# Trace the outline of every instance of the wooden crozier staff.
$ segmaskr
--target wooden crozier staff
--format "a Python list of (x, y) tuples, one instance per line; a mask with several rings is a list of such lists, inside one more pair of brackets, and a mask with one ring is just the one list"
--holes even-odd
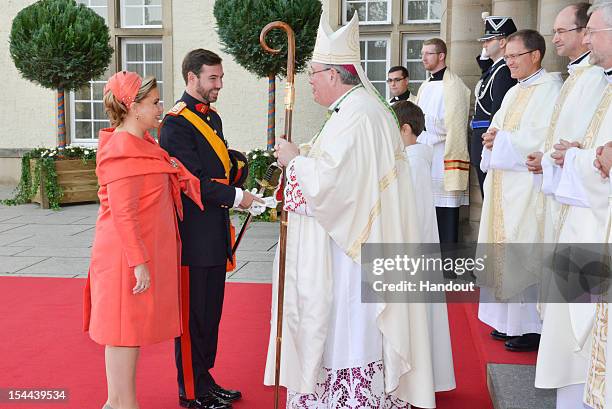
[[(279, 54), (280, 50), (271, 48), (267, 45), (265, 37), (272, 30), (277, 28), (283, 30), (287, 33), (288, 47), (286, 88), (285, 101), (285, 124), (284, 133), (287, 141), (291, 143), (292, 127), (292, 118), (294, 102), (295, 48), (295, 37), (293, 29), (286, 23), (280, 21), (276, 21), (268, 24), (263, 28), (260, 34), (260, 44), (265, 51), (272, 54)], [(279, 405), (279, 396), (282, 332), (283, 314), (286, 254), (287, 228), (288, 218), (287, 213), (282, 205), (280, 229), (279, 254), (279, 272), (278, 283), (277, 306), (276, 350), (275, 369), (275, 401), (274, 408), (278, 409)], [(283, 186), (280, 186), (283, 192), (286, 181), (286, 171), (283, 167)]]

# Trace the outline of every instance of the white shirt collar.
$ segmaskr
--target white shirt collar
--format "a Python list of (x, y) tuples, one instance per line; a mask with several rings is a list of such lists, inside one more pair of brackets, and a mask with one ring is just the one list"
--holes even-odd
[(544, 68), (540, 68), (540, 69), (528, 77), (524, 79), (518, 81), (520, 86), (523, 87), (528, 87), (530, 86), (536, 81), (540, 78), (545, 71)]
[(569, 74), (572, 74), (575, 70), (578, 65), (579, 67), (581, 63), (590, 53), (590, 51), (587, 51), (568, 64), (567, 67)]
[(505, 58), (502, 56), (500, 57), (496, 60), (493, 62), (493, 65), (497, 64), (499, 62)]

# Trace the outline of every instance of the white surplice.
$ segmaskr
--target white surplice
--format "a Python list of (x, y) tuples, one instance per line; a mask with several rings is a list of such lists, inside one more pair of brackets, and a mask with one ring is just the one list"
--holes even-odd
[[(431, 185), (431, 167), (433, 151), (432, 146), (417, 143), (405, 147), (405, 153), (410, 165), (412, 181), (415, 193), (417, 215), (423, 243), (439, 243), (437, 221)], [(431, 349), (436, 391), (447, 391), (455, 388), (455, 382), (450, 334), (448, 320), (447, 304), (441, 303), (432, 303), (427, 306), (429, 314), (429, 327), (433, 344)]]
[(433, 150), (431, 173), (434, 203), (436, 207), (457, 207), (469, 204), (468, 190), (458, 191), (447, 191), (444, 186), (444, 178), (445, 168), (444, 164), (445, 154), (445, 147), (447, 130), (445, 126), (444, 81), (429, 81), (423, 83), (419, 92), (419, 97), (418, 104), (425, 114), (425, 129), (417, 139), (419, 143), (431, 146)]
[[(542, 233), (539, 227), (541, 214), (537, 209), (541, 194), (532, 188), (532, 177), (525, 164), (527, 154), (543, 148), (555, 101), (562, 85), (561, 77), (548, 73), (544, 69), (521, 81), (507, 92), (499, 110), (493, 118), (491, 128), (499, 129), (492, 150), (483, 149), (481, 168), (488, 174), (483, 187), (484, 199), (478, 239), (478, 243), (537, 243), (542, 241)], [(512, 265), (504, 263), (497, 267), (495, 283), (487, 282), (496, 288), (481, 287), (481, 302), (479, 306), (479, 319), (494, 328), (511, 336), (540, 332), (541, 324), (533, 297), (538, 291), (533, 286), (537, 281), (537, 272), (532, 270), (539, 261), (536, 252), (532, 257), (511, 257), (512, 246), (505, 246), (502, 251), (512, 258)], [(493, 303), (499, 293), (503, 298), (516, 302), (502, 303)]]

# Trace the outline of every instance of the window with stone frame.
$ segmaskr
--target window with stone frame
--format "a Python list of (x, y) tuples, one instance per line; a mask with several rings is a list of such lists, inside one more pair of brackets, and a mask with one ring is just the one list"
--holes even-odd
[(392, 0), (342, 0), (342, 21), (344, 25), (352, 19), (355, 12), (357, 12), (360, 23), (365, 25), (372, 24), (391, 24), (391, 10)]
[[(102, 77), (92, 81), (87, 85), (78, 90), (70, 92), (69, 97), (70, 127), (70, 138), (72, 143), (79, 143), (84, 144), (97, 142), (99, 130), (110, 126), (110, 123), (104, 111), (103, 102), (103, 89), (109, 76), (108, 73)], [(77, 0), (77, 3), (85, 5), (89, 7), (99, 15), (104, 18), (107, 25), (109, 25), (108, 0)]]
[[(71, 92), (69, 98), (69, 130), (71, 143), (86, 145), (91, 144), (97, 144), (99, 130), (110, 126), (103, 105), (103, 88), (109, 77), (118, 70), (128, 70), (137, 72), (142, 75), (152, 75), (156, 77), (160, 94), (163, 98), (163, 78), (162, 21), (161, 17), (162, 5), (161, 0), (77, 0), (77, 2), (89, 6), (105, 19), (111, 34), (111, 42), (115, 49), (113, 61), (104, 76), (93, 81), (79, 90)], [(116, 15), (120, 15), (117, 22)]]
[(403, 0), (404, 20), (405, 23), (433, 23), (440, 22), (442, 13), (441, 6), (442, 0)]
[[(152, 76), (156, 78), (157, 82), (157, 88), (160, 94), (160, 102), (163, 106), (163, 57), (162, 42), (161, 38), (127, 38), (122, 40), (122, 59), (121, 64), (123, 70), (136, 72), (142, 77)], [(157, 128), (150, 131), (152, 136), (157, 138), (158, 134)]]
[(71, 141), (79, 143), (96, 142), (100, 129), (110, 127), (110, 123), (104, 110), (103, 102), (103, 90), (106, 83), (106, 79), (89, 81), (89, 84), (76, 91), (70, 92), (71, 132)]
[(103, 18), (108, 25), (108, 0), (77, 0), (76, 2), (80, 4), (84, 4), (90, 8)]
[(427, 78), (427, 72), (425, 69), (421, 60), (421, 53), (423, 42), (427, 39), (435, 37), (439, 37), (439, 33), (428, 33), (426, 34), (404, 34), (402, 38), (402, 54), (403, 58), (402, 65), (408, 69), (410, 79), (409, 84), (410, 91), (415, 94), (417, 93), (420, 86)]
[(141, 28), (162, 27), (162, 0), (120, 0), (121, 27), (126, 28)]
[[(377, 2), (373, 0), (337, 0), (337, 2), (329, 2), (327, 13), (331, 16), (337, 16), (339, 24), (346, 24), (352, 16), (351, 10), (358, 10), (360, 20), (366, 20), (360, 28), (362, 64), (368, 76), (382, 95), (388, 97), (389, 93), (386, 83), (386, 70), (383, 75), (383, 65), (387, 71), (391, 66), (402, 65), (408, 69), (410, 76), (410, 91), (416, 93), (421, 83), (426, 80), (427, 74), (421, 62), (420, 54), (423, 41), (427, 39), (440, 36), (441, 10), (442, 0), (385, 0), (386, 14), (381, 11), (371, 16), (367, 12), (376, 6), (378, 10), (383, 10), (382, 5), (372, 5)], [(371, 22), (373, 16), (378, 16), (378, 21)], [(387, 55), (384, 62), (382, 55)], [(334, 21), (330, 21), (333, 27)]]
[(163, 59), (162, 42), (161, 38), (127, 38), (122, 40), (122, 56), (121, 65), (123, 70), (130, 71), (138, 73), (142, 77), (153, 76), (156, 78), (160, 94), (160, 100), (163, 100)]
[(387, 73), (389, 69), (389, 39), (384, 37), (372, 36), (362, 36), (360, 39), (361, 64), (369, 80), (383, 97), (388, 98), (388, 88), (386, 83)]

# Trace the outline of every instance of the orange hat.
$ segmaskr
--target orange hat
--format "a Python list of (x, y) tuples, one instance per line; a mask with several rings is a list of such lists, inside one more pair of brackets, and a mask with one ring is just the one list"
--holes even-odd
[(104, 89), (104, 95), (110, 90), (116, 98), (128, 108), (134, 101), (142, 84), (142, 79), (136, 72), (122, 71), (113, 75), (108, 81)]

